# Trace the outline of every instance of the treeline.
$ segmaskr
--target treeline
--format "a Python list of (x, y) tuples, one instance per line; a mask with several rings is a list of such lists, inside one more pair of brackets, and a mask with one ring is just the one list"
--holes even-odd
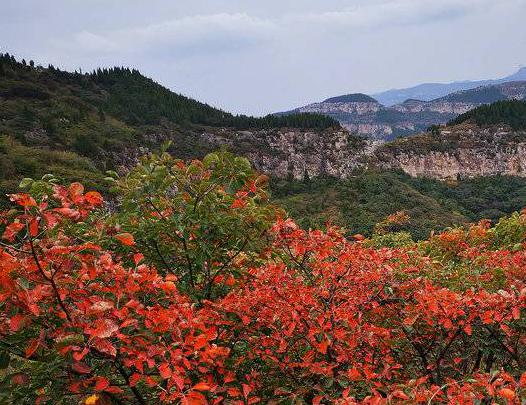
[[(306, 129), (324, 129), (332, 127), (339, 127), (338, 121), (326, 116), (318, 114), (296, 114), (284, 116), (269, 115), (261, 118), (242, 115), (234, 115), (193, 99), (173, 92), (152, 80), (144, 76), (137, 70), (124, 67), (104, 68), (85, 73), (75, 71), (74, 73), (62, 71), (49, 64), (46, 71), (57, 79), (66, 79), (86, 89), (102, 88), (107, 94), (100, 102), (98, 108), (105, 113), (112, 115), (132, 125), (154, 125), (166, 120), (179, 125), (188, 125), (192, 124), (209, 126), (230, 127), (241, 129), (285, 127), (292, 127)], [(6, 68), (27, 70), (36, 69), (45, 70), (40, 66), (35, 67), (33, 60), (28, 63), (23, 59), (20, 63), (11, 54), (0, 54), (0, 75), (5, 75)]]
[(502, 124), (506, 124), (510, 126), (515, 130), (526, 129), (526, 102), (515, 100), (508, 100), (506, 101), (499, 101), (492, 104), (478, 107), (459, 116), (455, 119), (449, 122), (448, 125), (457, 125), (467, 121), (472, 121), (480, 126)]

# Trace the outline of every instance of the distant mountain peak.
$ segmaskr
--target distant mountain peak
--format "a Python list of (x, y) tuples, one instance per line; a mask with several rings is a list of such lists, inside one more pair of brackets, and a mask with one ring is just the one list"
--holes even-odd
[(390, 106), (402, 103), (409, 98), (414, 99), (418, 99), (424, 101), (429, 101), (446, 96), (449, 94), (465, 90), (470, 90), (482, 86), (486, 86), (515, 81), (526, 81), (526, 66), (520, 68), (514, 73), (508, 76), (499, 79), (489, 80), (467, 81), (459, 81), (448, 83), (423, 83), (409, 88), (393, 89), (371, 95), (380, 103), (386, 106)]
[(424, 103), (425, 101), (419, 99), (413, 98), (409, 98), (402, 102), (404, 103), (401, 104), (409, 104), (420, 103)]
[(501, 78), (501, 82), (514, 81), (521, 81), (526, 80), (526, 66), (522, 67), (515, 73), (502, 79)]
[(352, 94), (342, 95), (340, 96), (329, 98), (323, 101), (325, 103), (332, 103), (345, 102), (350, 103), (350, 102), (373, 103), (378, 103), (378, 101), (372, 97), (362, 93), (354, 93)]

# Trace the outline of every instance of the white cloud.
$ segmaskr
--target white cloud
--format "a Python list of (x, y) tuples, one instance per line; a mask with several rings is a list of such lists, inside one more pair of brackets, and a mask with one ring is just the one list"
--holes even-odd
[(83, 32), (75, 36), (76, 41), (83, 49), (93, 52), (101, 51), (106, 52), (136, 53), (141, 52), (154, 53), (158, 50), (167, 54), (171, 53), (178, 56), (182, 53), (192, 53), (236, 50), (249, 46), (253, 46), (273, 38), (277, 28), (274, 22), (250, 16), (244, 13), (222, 13), (210, 15), (199, 15), (170, 20), (163, 22), (142, 27), (98, 33)]
[(73, 36), (73, 43), (70, 43), (70, 45), (87, 52), (98, 52), (107, 53), (114, 52), (118, 50), (118, 44), (113, 42), (102, 36), (94, 34), (90, 32), (86, 31), (81, 31)]
[[(172, 55), (179, 57), (196, 54), (235, 51), (273, 41), (285, 41), (290, 37), (301, 35), (307, 38), (334, 31), (351, 30), (356, 34), (365, 29), (384, 29), (395, 26), (414, 24), (426, 24), (443, 20), (457, 18), (489, 7), (493, 2), (489, 0), (389, 0), (378, 2), (370, 2), (341, 10), (316, 13), (309, 12), (291, 13), (278, 16), (264, 18), (244, 13), (224, 13), (188, 16), (148, 25), (103, 32), (82, 31), (74, 35), (74, 42), (66, 44), (71, 48), (80, 49), (86, 52), (139, 53)], [(522, 0), (501, 0), (501, 2), (510, 2)]]
[[(453, 19), (477, 12), (495, 3), (489, 0), (394, 0), (377, 3), (371, 3), (363, 5), (358, 5), (342, 10), (319, 13), (303, 14), (289, 17), (289, 20), (319, 28), (323, 27), (330, 29), (388, 28), (394, 26), (418, 24), (427, 24), (431, 22), (437, 22), (447, 19)], [(500, 0), (505, 3), (514, 0)]]

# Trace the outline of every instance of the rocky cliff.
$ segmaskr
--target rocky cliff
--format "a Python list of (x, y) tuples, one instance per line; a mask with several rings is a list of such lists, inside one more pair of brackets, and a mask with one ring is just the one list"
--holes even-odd
[(322, 102), (310, 104), (296, 109), (291, 112), (307, 112), (327, 115), (339, 121), (343, 127), (354, 133), (376, 140), (389, 141), (399, 137), (416, 134), (425, 130), (432, 125), (444, 124), (458, 116), (479, 106), (502, 100), (522, 100), (526, 98), (526, 81), (517, 81), (478, 87), (473, 89), (458, 91), (436, 99), (428, 101), (409, 99), (401, 103), (387, 107), (370, 97), (363, 94), (351, 94), (327, 99)]
[(234, 131), (230, 129), (203, 132), (199, 134), (200, 142), (206, 143), (210, 150), (225, 148), (245, 156), (250, 160), (257, 170), (267, 173), (276, 178), (292, 178), (299, 180), (321, 176), (332, 176), (338, 178), (349, 178), (356, 169), (377, 168), (384, 170), (401, 170), (414, 177), (424, 177), (442, 180), (456, 180), (482, 176), (507, 175), (526, 177), (526, 130), (514, 130), (505, 125), (501, 125), (482, 128), (472, 123), (465, 123), (460, 125), (449, 127), (442, 127), (439, 134), (426, 133), (385, 143), (357, 137), (343, 130), (308, 131), (302, 130), (282, 129), (251, 131)]
[(496, 126), (485, 128), (481, 128), (473, 124), (465, 124), (442, 129), (440, 135), (428, 133), (382, 145), (376, 149), (371, 157), (371, 162), (384, 169), (400, 169), (414, 177), (425, 177), (443, 180), (455, 180), (482, 176), (507, 175), (526, 177), (526, 131), (515, 131), (506, 126)]
[(200, 139), (216, 149), (226, 147), (236, 153), (240, 153), (248, 158), (257, 170), (270, 174), (277, 178), (292, 178), (300, 180), (306, 177), (329, 176), (340, 178), (348, 177), (356, 168), (364, 166), (374, 150), (375, 144), (362, 138), (357, 137), (345, 130), (333, 130), (315, 131), (292, 129), (281, 129), (250, 131), (234, 131), (226, 129), (220, 131), (201, 133)]

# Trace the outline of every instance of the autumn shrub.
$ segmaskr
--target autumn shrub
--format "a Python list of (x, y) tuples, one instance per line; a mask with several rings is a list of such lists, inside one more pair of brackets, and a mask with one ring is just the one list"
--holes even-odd
[[(202, 404), (278, 404), (387, 404), (392, 403), (519, 404), (526, 399), (526, 253), (522, 232), (525, 214), (517, 213), (493, 227), (486, 221), (434, 235), (426, 242), (377, 245), (357, 235), (350, 241), (342, 229), (303, 230), (267, 202), (265, 178), (255, 174), (245, 160), (226, 154), (212, 154), (202, 161), (182, 162), (163, 154), (149, 157), (123, 178), (112, 177), (117, 198), (108, 208), (100, 195), (76, 183), (64, 187), (51, 177), (35, 182), (25, 180), (25, 192), (9, 195), (14, 207), (0, 215), (0, 403), (92, 404), (161, 403)], [(399, 215), (387, 221), (404, 219)]]

